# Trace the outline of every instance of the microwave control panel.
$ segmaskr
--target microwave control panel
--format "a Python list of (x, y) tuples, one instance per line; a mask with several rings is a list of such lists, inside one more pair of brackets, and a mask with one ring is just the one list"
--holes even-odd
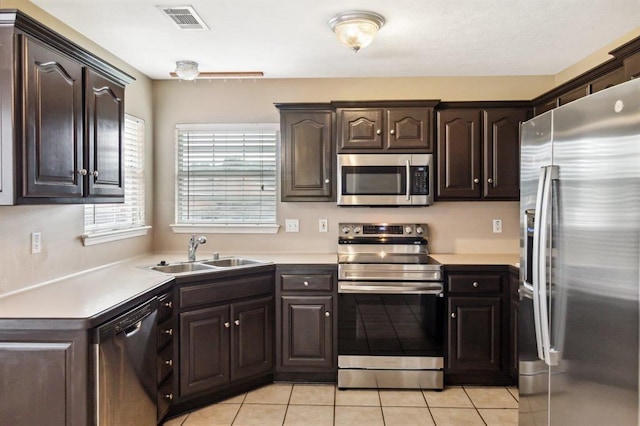
[(411, 182), (410, 195), (429, 195), (429, 171), (428, 166), (411, 166)]

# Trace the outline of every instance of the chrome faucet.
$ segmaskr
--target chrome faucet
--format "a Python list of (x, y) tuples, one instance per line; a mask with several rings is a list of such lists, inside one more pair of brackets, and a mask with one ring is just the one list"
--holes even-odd
[(198, 236), (197, 238), (195, 234), (193, 234), (190, 239), (188, 249), (188, 261), (195, 261), (196, 259), (196, 251), (199, 245), (199, 244), (203, 244), (207, 242), (207, 241), (206, 237), (202, 236)]

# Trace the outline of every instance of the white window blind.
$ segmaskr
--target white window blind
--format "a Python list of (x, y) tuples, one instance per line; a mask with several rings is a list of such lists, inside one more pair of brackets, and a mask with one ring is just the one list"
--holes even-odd
[(125, 189), (125, 199), (124, 203), (85, 205), (85, 233), (90, 234), (141, 227), (145, 225), (144, 157), (145, 129), (144, 121), (130, 115), (125, 115), (124, 139)]
[(177, 125), (176, 224), (217, 225), (263, 225), (276, 223), (276, 147), (279, 124), (271, 124), (189, 125)]

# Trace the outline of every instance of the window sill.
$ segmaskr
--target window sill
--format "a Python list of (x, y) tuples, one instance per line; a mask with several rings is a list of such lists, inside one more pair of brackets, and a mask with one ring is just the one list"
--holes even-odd
[(146, 235), (151, 226), (143, 226), (139, 227), (117, 230), (106, 231), (84, 234), (81, 237), (84, 246), (88, 246), (110, 242), (125, 239), (137, 237)]
[(277, 233), (279, 229), (279, 225), (275, 224), (255, 225), (256, 224), (244, 225), (221, 225), (199, 224), (172, 224), (170, 226), (174, 233), (202, 233), (225, 234), (273, 234)]

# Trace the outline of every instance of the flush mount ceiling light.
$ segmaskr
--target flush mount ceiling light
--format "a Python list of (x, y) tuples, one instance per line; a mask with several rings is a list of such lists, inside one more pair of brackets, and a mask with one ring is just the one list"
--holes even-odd
[(197, 78), (199, 74), (198, 66), (197, 62), (193, 61), (182, 60), (176, 62), (176, 66), (175, 75), (181, 80), (193, 80)]
[(339, 13), (329, 20), (328, 24), (339, 40), (344, 44), (356, 52), (371, 43), (378, 31), (385, 23), (384, 17), (376, 13), (367, 11), (349, 11), (347, 12)]

